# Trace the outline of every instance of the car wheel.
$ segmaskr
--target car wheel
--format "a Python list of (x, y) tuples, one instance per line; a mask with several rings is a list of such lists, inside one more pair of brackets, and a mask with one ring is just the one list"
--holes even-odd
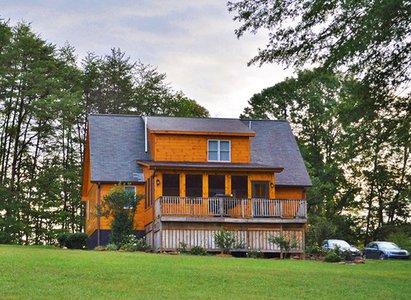
[(386, 258), (384, 253), (381, 253), (379, 257), (380, 260), (384, 260)]
[(365, 252), (363, 255), (362, 253), (362, 258), (365, 260), (367, 258)]

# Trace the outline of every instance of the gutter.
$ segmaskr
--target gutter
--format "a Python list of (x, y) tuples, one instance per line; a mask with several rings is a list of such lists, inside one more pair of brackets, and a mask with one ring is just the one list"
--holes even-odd
[(98, 209), (97, 216), (97, 245), (100, 246), (101, 244), (101, 233), (100, 229), (101, 225), (101, 215), (100, 217), (101, 211), (100, 212), (101, 208), (101, 184), (102, 183), (98, 182), (98, 191), (97, 208)]

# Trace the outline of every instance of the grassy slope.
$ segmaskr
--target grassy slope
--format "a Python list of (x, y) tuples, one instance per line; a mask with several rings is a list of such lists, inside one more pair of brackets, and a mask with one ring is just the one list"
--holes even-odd
[(74, 299), (85, 298), (183, 299), (214, 299), (218, 298), (255, 299), (318, 299), (322, 298), (337, 299), (409, 299), (411, 295), (411, 261), (369, 261), (364, 265), (343, 265), (304, 261), (259, 260), (211, 257), (178, 256), (138, 253), (104, 252), (53, 249), (44, 247), (8, 246), (0, 246), (0, 299), (29, 298), (33, 299), (58, 298)]

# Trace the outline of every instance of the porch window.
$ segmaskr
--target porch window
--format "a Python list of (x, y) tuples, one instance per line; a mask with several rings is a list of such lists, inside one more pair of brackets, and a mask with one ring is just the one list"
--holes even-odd
[(202, 175), (186, 175), (186, 196), (189, 197), (202, 197), (202, 190), (203, 186), (202, 181)]
[(231, 189), (232, 193), (235, 198), (248, 198), (248, 177), (246, 176), (232, 176), (231, 179)]
[(229, 162), (231, 161), (231, 142), (228, 140), (208, 140), (208, 161)]
[(209, 197), (215, 197), (216, 194), (225, 194), (225, 176), (223, 175), (209, 175), (209, 192), (208, 190)]
[(165, 196), (178, 196), (180, 195), (179, 190), (180, 192), (180, 175), (178, 174), (163, 174), (163, 188), (162, 195)]

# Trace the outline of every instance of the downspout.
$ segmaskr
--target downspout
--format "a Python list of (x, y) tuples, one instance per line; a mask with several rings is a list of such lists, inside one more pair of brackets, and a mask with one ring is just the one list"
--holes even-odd
[(145, 116), (144, 119), (145, 128), (144, 132), (145, 142), (145, 151), (147, 154), (148, 150), (148, 143), (147, 128), (147, 116)]
[(98, 182), (98, 192), (97, 207), (98, 211), (97, 216), (97, 245), (100, 246), (101, 244), (101, 235), (100, 228), (101, 220), (100, 222), (101, 206), (101, 184), (102, 183)]

